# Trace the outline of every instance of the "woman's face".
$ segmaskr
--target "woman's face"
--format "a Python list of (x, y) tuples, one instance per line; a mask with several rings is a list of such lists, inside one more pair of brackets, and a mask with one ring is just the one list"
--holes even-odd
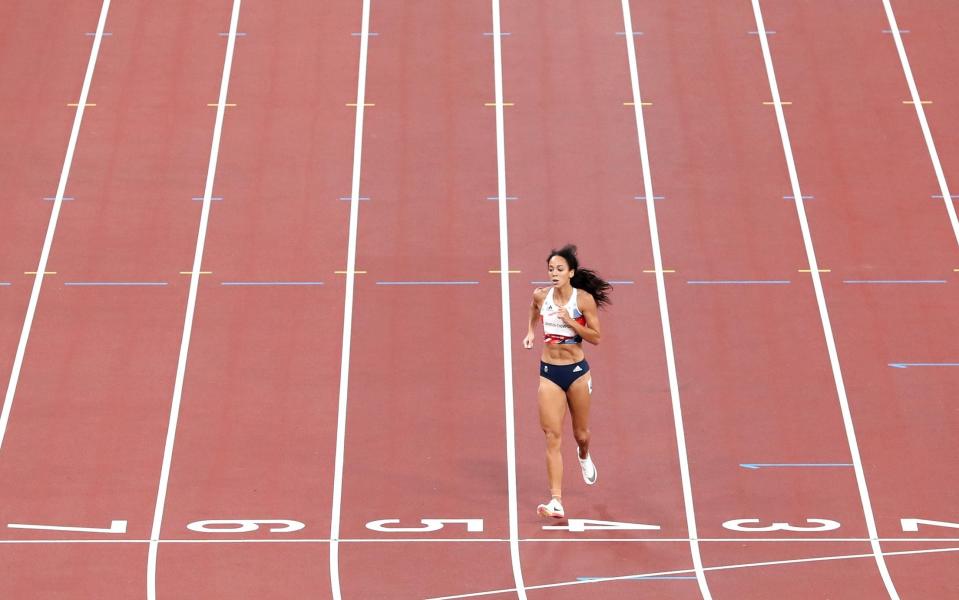
[(568, 284), (575, 271), (570, 270), (566, 259), (555, 254), (548, 262), (548, 272), (554, 288), (562, 287)]

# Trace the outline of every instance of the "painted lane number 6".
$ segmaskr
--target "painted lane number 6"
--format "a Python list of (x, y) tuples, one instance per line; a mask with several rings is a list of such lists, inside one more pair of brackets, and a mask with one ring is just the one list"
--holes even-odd
[(259, 530), (261, 525), (269, 526), (268, 531), (272, 533), (288, 533), (303, 529), (306, 525), (299, 521), (280, 519), (211, 519), (192, 522), (187, 525), (188, 530), (203, 533), (246, 533)]

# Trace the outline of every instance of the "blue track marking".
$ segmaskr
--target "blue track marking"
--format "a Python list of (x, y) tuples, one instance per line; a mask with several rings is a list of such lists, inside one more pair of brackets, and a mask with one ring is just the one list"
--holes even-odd
[[(905, 29), (898, 29), (899, 33), (911, 33), (911, 30)], [(894, 32), (893, 31), (889, 29), (886, 29), (882, 30), (882, 33), (887, 34), (891, 34)]]
[(10, 286), (13, 285), (9, 282), (0, 282), (0, 286)]
[[(371, 37), (375, 37), (379, 35), (379, 33), (377, 32), (370, 32), (366, 34)], [(354, 36), (358, 37), (363, 35), (363, 33), (361, 32), (352, 32), (351, 35)]]
[[(518, 197), (512, 196), (507, 196), (506, 195), (505, 200), (509, 201), (513, 201), (518, 200)], [(487, 200), (499, 201), (499, 197), (497, 196), (487, 196)]]
[[(944, 199), (944, 195), (938, 194), (940, 195), (932, 195), (931, 198), (936, 199)], [(949, 199), (959, 199), (959, 195), (951, 194)]]
[(108, 286), (131, 287), (141, 286), (150, 287), (167, 286), (169, 282), (140, 282), (118, 281), (100, 281), (94, 282), (64, 282), (65, 286), (85, 287)]
[[(223, 200), (223, 196), (211, 196), (211, 201), (221, 201)], [(194, 196), (191, 200), (198, 201), (203, 201), (205, 197), (201, 196)]]
[(452, 285), (456, 286), (461, 285), (478, 285), (479, 281), (377, 281), (375, 285), (394, 286), (437, 285)]
[[(697, 579), (695, 575), (687, 576), (676, 575), (672, 576), (640, 576), (620, 578), (613, 579), (613, 581), (638, 580), (695, 580)], [(610, 577), (577, 577), (577, 581), (597, 581), (610, 580)]]
[[(61, 199), (64, 201), (73, 201), (75, 197), (71, 197), (65, 196)], [(55, 201), (57, 197), (44, 197), (43, 200), (46, 201)]]
[[(502, 32), (501, 31), (500, 36), (510, 36), (513, 35), (509, 32)], [(493, 32), (484, 32), (483, 35), (486, 36), (493, 36), (496, 34)]]
[[(771, 30), (766, 30), (764, 33), (768, 35), (775, 34), (778, 32)], [(748, 34), (755, 35), (759, 35), (759, 31), (752, 30), (754, 31), (749, 31)]]
[[(815, 196), (807, 195), (802, 195), (801, 198), (803, 200), (811, 200), (815, 199)], [(793, 200), (796, 198), (792, 195), (787, 195), (782, 197), (785, 200)]]
[(843, 284), (944, 284), (948, 282), (945, 280), (843, 280)]
[[(646, 201), (646, 197), (641, 195), (640, 195), (638, 196), (634, 196), (634, 200)], [(652, 200), (664, 200), (665, 196), (658, 195), (654, 195)]]
[[(234, 34), (237, 37), (244, 37), (248, 34), (245, 32), (238, 32)], [(221, 32), (217, 35), (227, 37), (230, 35), (229, 32)]]
[[(632, 36), (640, 36), (644, 35), (644, 32), (638, 31), (634, 31)], [(626, 36), (626, 32), (616, 32), (616, 35)]]
[[(350, 196), (341, 196), (338, 200), (345, 201), (352, 201), (352, 197)], [(368, 201), (371, 199), (368, 197), (358, 197), (359, 202), (360, 201)]]
[(225, 281), (220, 284), (226, 286), (320, 286), (324, 284), (322, 281)]
[(888, 363), (888, 366), (894, 368), (905, 369), (911, 367), (959, 367), (959, 363)]
[(853, 467), (852, 463), (741, 463), (740, 467), (752, 470), (757, 470), (761, 468), (800, 468), (843, 467)]
[[(84, 36), (94, 37), (96, 36), (96, 32), (85, 32)], [(111, 32), (103, 32), (102, 35), (104, 37), (111, 36), (114, 34)]]
[(695, 285), (779, 285), (790, 284), (791, 280), (688, 280), (686, 284)]

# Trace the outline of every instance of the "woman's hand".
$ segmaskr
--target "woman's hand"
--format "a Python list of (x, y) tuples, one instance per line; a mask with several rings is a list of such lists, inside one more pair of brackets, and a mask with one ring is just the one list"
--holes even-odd
[(561, 308), (556, 311), (553, 314), (565, 324), (571, 327), (575, 320), (570, 317), (569, 314), (565, 308)]
[(526, 349), (532, 349), (533, 345), (534, 338), (534, 334), (531, 330), (523, 340), (523, 347)]

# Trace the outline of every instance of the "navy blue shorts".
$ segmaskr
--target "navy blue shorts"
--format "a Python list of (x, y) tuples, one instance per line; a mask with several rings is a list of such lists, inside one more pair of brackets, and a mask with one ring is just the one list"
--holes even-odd
[(577, 363), (568, 365), (559, 365), (549, 364), (541, 361), (540, 374), (543, 377), (558, 385), (565, 393), (574, 382), (582, 376), (589, 372), (590, 367), (585, 359)]

